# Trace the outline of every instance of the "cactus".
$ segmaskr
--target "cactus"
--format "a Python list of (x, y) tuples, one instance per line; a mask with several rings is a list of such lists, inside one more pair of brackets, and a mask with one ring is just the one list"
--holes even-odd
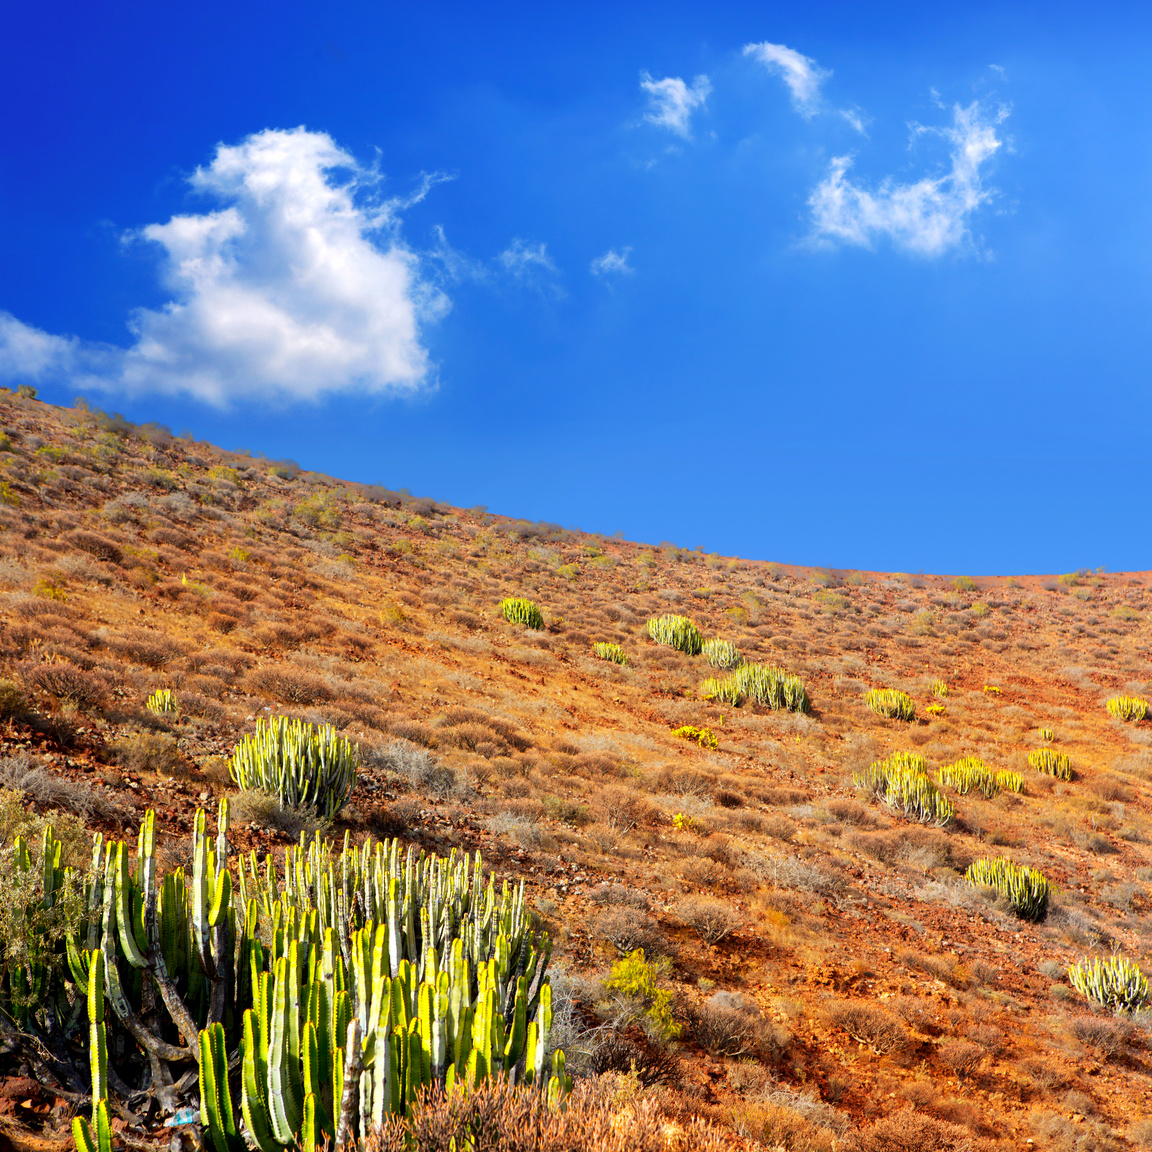
[(157, 716), (177, 714), (179, 710), (177, 700), (173, 692), (169, 689), (158, 689), (147, 698), (146, 705), (147, 710)]
[(627, 655), (618, 644), (603, 642), (596, 642), (593, 647), (594, 654), (597, 658), (621, 665), (629, 665), (629, 659)]
[(230, 766), (231, 775), (242, 790), (259, 790), (276, 797), (283, 808), (313, 808), (329, 819), (340, 810), (355, 785), (360, 761), (359, 747), (327, 725), (321, 726), (282, 717), (274, 717), (256, 724), (256, 732), (245, 737), (235, 748)]
[(771, 709), (804, 712), (808, 711), (810, 704), (805, 685), (801, 679), (775, 666), (760, 664), (743, 664), (723, 680), (707, 679), (700, 685), (699, 694), (705, 700), (718, 700), (735, 705), (747, 700)]
[(703, 646), (703, 638), (697, 626), (686, 617), (677, 615), (666, 615), (661, 617), (649, 619), (647, 626), (648, 635), (655, 642), (672, 647), (689, 655), (699, 655)]
[(507, 598), (500, 602), (500, 609), (505, 620), (511, 623), (522, 625), (534, 630), (540, 630), (544, 628), (544, 621), (541, 612), (533, 601), (521, 598)]
[(689, 724), (673, 730), (672, 735), (684, 739), (698, 743), (701, 747), (710, 750), (716, 750), (719, 744), (716, 737), (709, 728), (698, 728)]
[(1090, 962), (1087, 957), (1068, 968), (1069, 979), (1075, 989), (1087, 998), (1115, 1011), (1133, 1012), (1141, 1008), (1149, 998), (1149, 981), (1137, 965), (1121, 955), (1112, 955), (1104, 961), (1098, 957)]
[(1047, 742), (1050, 742), (1054, 740), (1054, 733), (1052, 729), (1047, 727), (1038, 727), (1037, 732), (1039, 738)]
[(950, 788), (963, 796), (976, 789), (987, 798), (992, 798), (1004, 789), (1018, 794), (1023, 791), (1023, 777), (1018, 773), (1007, 770), (991, 770), (978, 757), (964, 757), (952, 764), (941, 768), (938, 773), (938, 780), (941, 786)]
[(865, 693), (865, 702), (873, 712), (885, 718), (912, 721), (915, 717), (915, 705), (911, 697), (905, 693), (894, 689), (872, 689)]
[(1015, 914), (1022, 919), (1039, 922), (1045, 915), (1052, 887), (1040, 871), (1017, 865), (1004, 857), (992, 859), (982, 858), (972, 863), (966, 871), (965, 878), (970, 885), (993, 888), (1006, 898)]
[(1049, 748), (1041, 748), (1028, 753), (1028, 765), (1039, 772), (1053, 776), (1065, 781), (1071, 780), (1072, 776), (1071, 760), (1066, 754), (1057, 752)]
[(870, 793), (893, 809), (918, 822), (944, 826), (954, 820), (956, 809), (928, 776), (926, 759), (917, 753), (896, 752), (884, 760), (873, 763), (865, 773), (854, 773), (853, 782), (855, 786)]
[(1108, 712), (1113, 718), (1128, 722), (1140, 722), (1148, 715), (1148, 701), (1141, 698), (1118, 696), (1108, 700), (1106, 706)]
[(734, 669), (743, 663), (743, 658), (734, 644), (728, 641), (717, 638), (713, 638), (703, 642), (702, 651), (709, 664), (713, 667), (724, 670)]
[(933, 695), (940, 698), (946, 698), (949, 694), (949, 689), (947, 683), (939, 679), (935, 679), (930, 687)]

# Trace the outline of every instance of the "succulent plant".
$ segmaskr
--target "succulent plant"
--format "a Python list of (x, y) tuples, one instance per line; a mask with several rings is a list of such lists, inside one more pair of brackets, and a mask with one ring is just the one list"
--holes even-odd
[(886, 718), (910, 721), (915, 718), (915, 704), (911, 697), (905, 693), (894, 689), (872, 689), (865, 693), (865, 702), (873, 712)]
[(698, 627), (687, 618), (679, 615), (667, 615), (648, 620), (647, 627), (649, 637), (658, 643), (670, 646), (689, 655), (698, 655), (703, 649), (703, 639)]
[(1003, 857), (993, 859), (982, 858), (975, 861), (966, 869), (965, 878), (972, 886), (993, 888), (1006, 898), (1016, 915), (1023, 919), (1037, 921), (1045, 916), (1052, 886), (1040, 871), (1018, 865)]
[(542, 614), (536, 604), (531, 600), (520, 598), (507, 598), (500, 602), (500, 609), (504, 619), (511, 623), (522, 625), (534, 630), (540, 630), (544, 628), (544, 622)]

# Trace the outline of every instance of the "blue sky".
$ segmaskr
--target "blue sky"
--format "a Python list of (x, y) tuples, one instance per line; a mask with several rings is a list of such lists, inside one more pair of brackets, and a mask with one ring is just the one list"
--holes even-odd
[(86, 6), (53, 2), (12, 10), (0, 59), (0, 380), (35, 383), (44, 399), (67, 404), (80, 392), (105, 409), (342, 476), (508, 514), (753, 558), (884, 570), (992, 573), (1151, 568), (1143, 507), (1149, 483), (1152, 16), (1146, 6), (849, 4), (403, 5), (380, 3)]

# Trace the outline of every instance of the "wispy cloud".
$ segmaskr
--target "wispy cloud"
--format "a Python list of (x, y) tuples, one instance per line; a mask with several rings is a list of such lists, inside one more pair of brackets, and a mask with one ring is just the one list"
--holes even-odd
[(632, 248), (625, 246), (622, 250), (611, 249), (603, 255), (592, 260), (590, 267), (591, 274), (599, 276), (616, 275), (633, 275), (636, 271), (629, 262), (629, 258)]
[[(298, 129), (261, 131), (232, 146), (219, 145), (211, 163), (192, 174), (191, 187), (220, 205), (218, 210), (150, 225), (133, 236), (157, 247), (171, 298), (161, 309), (137, 309), (127, 322), (136, 341), (127, 349), (43, 333), (6, 314), (0, 315), (0, 378), (38, 380), (69, 378), (76, 385), (132, 393), (186, 393), (223, 408), (238, 400), (310, 401), (334, 392), (412, 393), (429, 386), (431, 372), (420, 328), (447, 308), (448, 300), (423, 277), (417, 256), (400, 240), (398, 210), (423, 196), (438, 178), (427, 177), (417, 194), (404, 200), (363, 202), (380, 179), (337, 146), (327, 134)], [(333, 176), (338, 171), (349, 174), (343, 183)]]
[(754, 58), (783, 80), (789, 90), (794, 107), (803, 117), (810, 118), (822, 107), (821, 85), (832, 73), (819, 67), (816, 61), (784, 45), (763, 42), (744, 46), (743, 55)]
[(852, 161), (848, 155), (834, 158), (828, 175), (813, 192), (808, 201), (812, 217), (812, 236), (818, 241), (870, 247), (879, 239), (887, 238), (898, 247), (923, 256), (937, 256), (962, 244), (969, 233), (969, 220), (976, 211), (997, 193), (983, 182), (982, 168), (1004, 144), (996, 131), (1009, 113), (1005, 107), (990, 114), (976, 101), (967, 107), (954, 106), (952, 126), (940, 128), (913, 125), (914, 136), (932, 134), (942, 136), (950, 145), (951, 169), (942, 175), (902, 184), (888, 177), (871, 191), (848, 177)]
[(696, 110), (703, 108), (712, 90), (711, 83), (706, 75), (697, 76), (690, 87), (682, 78), (671, 77), (655, 80), (646, 71), (641, 73), (640, 87), (648, 95), (649, 109), (644, 118), (648, 122), (665, 128), (687, 139), (691, 137), (691, 119)]
[(511, 244), (497, 258), (502, 267), (518, 279), (526, 279), (539, 272), (555, 274), (558, 270), (548, 253), (546, 243), (532, 244), (521, 238), (514, 238)]

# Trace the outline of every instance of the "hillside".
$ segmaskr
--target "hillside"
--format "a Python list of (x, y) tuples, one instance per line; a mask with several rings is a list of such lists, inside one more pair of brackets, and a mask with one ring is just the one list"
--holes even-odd
[[(439, 852), (480, 849), (486, 866), (526, 881), (530, 905), (556, 938), (553, 979), (574, 1070), (638, 1074), (603, 1091), (646, 1096), (675, 1124), (698, 1115), (766, 1148), (884, 1147), (884, 1118), (909, 1108), (940, 1123), (923, 1147), (1074, 1149), (1152, 1147), (1152, 1035), (1148, 1022), (1095, 1011), (1067, 982), (1069, 963), (1118, 950), (1148, 968), (1152, 946), (1152, 725), (1112, 719), (1107, 699), (1151, 694), (1149, 574), (1086, 573), (1001, 579), (814, 570), (641, 545), (452, 507), (221, 450), (83, 408), (64, 410), (0, 390), (0, 649), (4, 841), (41, 815), (83, 856), (83, 827), (125, 837), (155, 807), (160, 852), (187, 863), (194, 812), (234, 792), (226, 757), (259, 716), (282, 714), (331, 723), (361, 745), (365, 763), (350, 802), (329, 826), (244, 795), (233, 802), (233, 849), (278, 853), (301, 833), (393, 837)], [(853, 776), (900, 750), (924, 755), (932, 772), (967, 756), (1023, 776), (1023, 791), (946, 793), (958, 812), (947, 828), (912, 822), (854, 786)], [(747, 661), (780, 666), (805, 682), (808, 713), (702, 699), (700, 684), (726, 673), (648, 637), (647, 620), (671, 612), (689, 617), (705, 636), (730, 640)], [(667, 1043), (613, 1006), (600, 984), (613, 962), (638, 945), (661, 964), (681, 1030)], [(1046, 918), (1033, 924), (963, 877), (972, 860), (1001, 856), (1040, 870), (1056, 887)], [(0, 1119), (15, 1142), (57, 1133), (69, 1109), (10, 1059), (0, 1070), (20, 1087), (0, 1090)], [(915, 704), (915, 720), (883, 719), (864, 700), (871, 688), (901, 689)], [(507, 596), (531, 598), (544, 615), (540, 631), (506, 622), (498, 607)], [(1070, 781), (1031, 769), (1027, 754), (1046, 747), (1071, 759)], [(180, 716), (158, 718), (143, 707), (150, 692), (174, 690)], [(595, 658), (594, 643), (618, 644), (628, 664)], [(684, 725), (709, 730), (702, 742), (675, 734)]]

